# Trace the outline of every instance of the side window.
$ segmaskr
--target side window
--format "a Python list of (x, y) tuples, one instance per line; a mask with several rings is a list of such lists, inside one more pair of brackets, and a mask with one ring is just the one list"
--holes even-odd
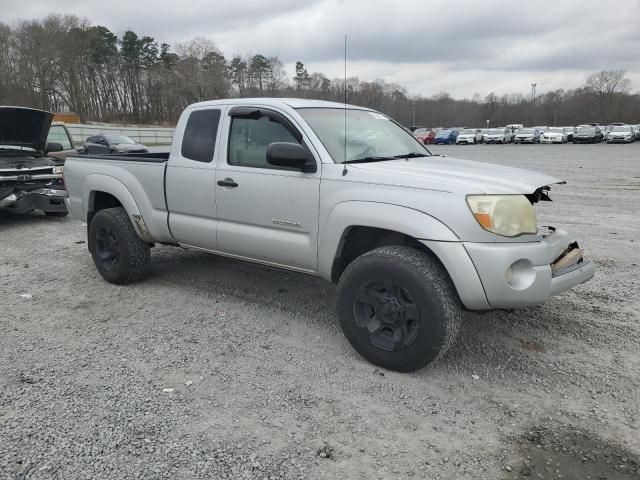
[(228, 153), (228, 164), (233, 165), (258, 168), (265, 168), (280, 169), (268, 164), (266, 158), (266, 153), (268, 145), (274, 142), (283, 142), (300, 143), (285, 126), (266, 116), (256, 118), (232, 117)]
[(217, 109), (195, 110), (190, 115), (184, 132), (181, 149), (182, 156), (188, 159), (208, 163), (213, 159), (216, 137), (218, 129), (221, 111)]
[(51, 126), (47, 139), (47, 143), (51, 142), (58, 143), (62, 145), (64, 150), (69, 150), (73, 148), (72, 143), (68, 135), (66, 130), (61, 126)]

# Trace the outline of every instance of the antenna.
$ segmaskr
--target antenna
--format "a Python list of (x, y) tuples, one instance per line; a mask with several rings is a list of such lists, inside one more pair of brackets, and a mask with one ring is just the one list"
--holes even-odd
[(347, 33), (344, 36), (344, 150), (343, 169), (342, 174), (344, 177), (347, 173), (347, 163), (346, 165), (347, 157)]

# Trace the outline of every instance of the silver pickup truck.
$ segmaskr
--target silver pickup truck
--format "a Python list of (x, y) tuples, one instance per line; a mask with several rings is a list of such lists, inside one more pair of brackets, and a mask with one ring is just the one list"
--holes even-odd
[(523, 170), (432, 155), (419, 141), (389, 117), (369, 109), (313, 100), (260, 98), (210, 101), (189, 106), (180, 117), (170, 153), (67, 157), (64, 175), (71, 215), (88, 222), (88, 246), (99, 272), (109, 283), (124, 284), (144, 278), (148, 271), (151, 244), (171, 244), (315, 275), (337, 284), (337, 311), (342, 330), (357, 352), (376, 365), (400, 371), (413, 371), (433, 361), (445, 352), (456, 337), (464, 310), (504, 309), (535, 305), (594, 276), (594, 266), (566, 231), (537, 225), (534, 203), (548, 200), (549, 185), (562, 183), (556, 178)]

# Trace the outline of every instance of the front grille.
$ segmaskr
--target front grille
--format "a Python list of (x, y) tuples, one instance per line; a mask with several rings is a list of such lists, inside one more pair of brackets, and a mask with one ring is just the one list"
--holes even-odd
[(39, 168), (9, 169), (4, 169), (0, 170), (0, 177), (7, 177), (22, 176), (26, 175), (30, 176), (39, 175), (53, 175), (53, 167), (45, 167), (43, 168)]

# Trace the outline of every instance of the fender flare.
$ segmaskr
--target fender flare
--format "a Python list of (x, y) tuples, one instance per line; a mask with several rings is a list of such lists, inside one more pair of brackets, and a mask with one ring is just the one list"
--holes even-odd
[(378, 228), (394, 231), (410, 236), (418, 240), (431, 240), (451, 242), (460, 242), (458, 236), (446, 225), (437, 219), (426, 213), (406, 206), (368, 201), (348, 201), (337, 204), (330, 212), (320, 231), (319, 239), (318, 264), (318, 272), (321, 277), (330, 280), (334, 261), (347, 228), (358, 226)]
[(120, 202), (127, 213), (136, 232), (143, 241), (151, 243), (155, 241), (149, 232), (147, 228), (139, 208), (135, 201), (133, 196), (123, 183), (113, 177), (102, 174), (91, 174), (87, 176), (83, 185), (83, 205), (87, 205), (83, 216), (88, 220), (88, 212), (93, 210), (95, 195), (96, 192), (104, 192), (113, 195)]

